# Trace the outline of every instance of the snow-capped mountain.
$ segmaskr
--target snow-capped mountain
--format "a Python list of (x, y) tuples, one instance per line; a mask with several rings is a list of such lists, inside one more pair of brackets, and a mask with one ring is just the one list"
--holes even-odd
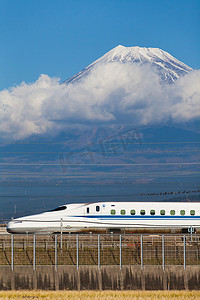
[(92, 69), (96, 66), (102, 64), (117, 62), (124, 63), (124, 64), (131, 63), (137, 64), (141, 65), (148, 64), (154, 67), (158, 72), (160, 76), (162, 81), (169, 83), (172, 83), (176, 81), (176, 79), (190, 72), (193, 69), (188, 66), (172, 56), (168, 53), (158, 48), (134, 47), (126, 47), (119, 45), (82, 70), (82, 71), (65, 81), (65, 83), (75, 82), (80, 80), (89, 74)]

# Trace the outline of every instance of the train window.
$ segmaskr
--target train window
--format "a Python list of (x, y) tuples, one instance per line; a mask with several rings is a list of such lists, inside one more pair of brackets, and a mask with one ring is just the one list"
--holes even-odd
[(89, 207), (87, 207), (87, 213), (89, 213)]
[(153, 210), (150, 210), (150, 214), (153, 215), (155, 215), (155, 210), (151, 209)]
[(121, 215), (125, 215), (126, 213), (126, 211), (124, 210), (122, 210), (120, 211)]
[(130, 212), (131, 215), (135, 215), (135, 210), (133, 208)]
[(181, 210), (180, 213), (180, 215), (185, 215), (185, 210)]
[(59, 207), (49, 211), (50, 212), (60, 211), (63, 210), (67, 209), (67, 206), (61, 206)]
[(140, 214), (143, 215), (145, 215), (145, 210), (140, 210)]
[(100, 206), (96, 206), (96, 211), (99, 212), (100, 210)]
[(165, 215), (165, 210), (160, 210), (160, 215)]
[(170, 215), (175, 215), (175, 210), (170, 210)]
[(116, 214), (116, 210), (113, 209), (110, 211), (111, 215), (115, 215)]
[(190, 215), (195, 215), (195, 210), (190, 210)]

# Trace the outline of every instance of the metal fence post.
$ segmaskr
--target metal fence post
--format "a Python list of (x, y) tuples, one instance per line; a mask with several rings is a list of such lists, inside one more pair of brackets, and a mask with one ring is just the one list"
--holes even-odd
[(11, 240), (11, 270), (14, 270), (14, 237), (12, 233)]
[(100, 270), (100, 235), (98, 235), (98, 267)]
[(77, 233), (77, 271), (79, 268), (79, 237)]
[(184, 234), (184, 248), (183, 251), (184, 249), (183, 255), (184, 253), (184, 271), (186, 268), (186, 237)]
[(120, 233), (120, 271), (122, 268), (122, 237)]
[(57, 270), (57, 234), (55, 234), (55, 270)]
[(141, 233), (141, 269), (143, 269), (143, 236)]
[(162, 263), (163, 271), (165, 268), (165, 244), (164, 235), (162, 235)]
[(62, 253), (62, 236), (63, 224), (63, 220), (61, 217), (60, 228), (60, 249)]
[(36, 262), (36, 237), (34, 233), (33, 238), (33, 270), (35, 270)]

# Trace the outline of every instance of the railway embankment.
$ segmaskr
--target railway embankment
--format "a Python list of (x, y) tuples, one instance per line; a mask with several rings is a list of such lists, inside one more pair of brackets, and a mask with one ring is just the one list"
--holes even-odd
[(187, 268), (173, 266), (167, 267), (163, 270), (161, 266), (145, 266), (143, 270), (136, 266), (123, 266), (121, 269), (117, 266), (104, 266), (99, 269), (97, 266), (82, 266), (78, 269), (74, 266), (58, 266), (57, 270), (52, 266), (38, 266), (35, 271), (29, 266), (15, 266), (14, 270), (12, 270), (7, 266), (0, 266), (0, 290), (36, 289), (57, 290), (62, 290), (66, 289), (71, 290), (83, 290), (87, 289), (92, 290), (184, 290), (200, 290), (200, 267), (198, 266), (187, 267)]
[(135, 234), (77, 235), (66, 235), (57, 234), (53, 235), (0, 235), (0, 290), (40, 289), (53, 290), (137, 290), (200, 290), (200, 237), (198, 234), (188, 235), (183, 234), (175, 235), (141, 235)]

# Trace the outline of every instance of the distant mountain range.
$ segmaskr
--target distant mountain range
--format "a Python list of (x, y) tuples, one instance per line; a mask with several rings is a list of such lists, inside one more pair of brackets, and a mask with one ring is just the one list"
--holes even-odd
[(65, 81), (65, 83), (74, 83), (85, 78), (91, 71), (94, 68), (102, 64), (109, 64), (115, 62), (126, 64), (130, 64), (130, 63), (142, 65), (148, 65), (155, 68), (158, 72), (162, 80), (163, 81), (169, 83), (175, 82), (175, 80), (184, 75), (190, 72), (193, 69), (188, 66), (172, 56), (168, 53), (158, 48), (133, 47), (125, 47), (120, 45), (111, 50), (81, 71)]

